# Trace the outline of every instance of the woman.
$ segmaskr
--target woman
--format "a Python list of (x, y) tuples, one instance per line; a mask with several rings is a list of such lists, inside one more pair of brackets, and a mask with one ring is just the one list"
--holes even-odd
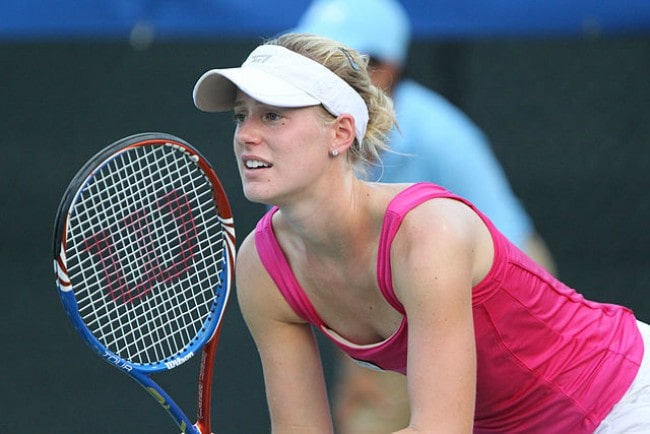
[(553, 433), (631, 432), (623, 423), (650, 433), (650, 362), (644, 356), (644, 339), (650, 339), (649, 326), (638, 322), (627, 308), (590, 302), (560, 282), (516, 248), (471, 203), (433, 184), (380, 184), (362, 180), (364, 165), (375, 163), (394, 121), (391, 100), (370, 82), (364, 57), (334, 41), (309, 35), (286, 34), (255, 49), (240, 68), (206, 71), (194, 88), (194, 103), (203, 111), (234, 111), (236, 123), (234, 146), (246, 198), (274, 206), (240, 246), (236, 273), (238, 302), (261, 356), (273, 433), (330, 433), (332, 426), (321, 364), (312, 324), (360, 364), (370, 368), (396, 371), (407, 375), (411, 413), (410, 424), (398, 433)]

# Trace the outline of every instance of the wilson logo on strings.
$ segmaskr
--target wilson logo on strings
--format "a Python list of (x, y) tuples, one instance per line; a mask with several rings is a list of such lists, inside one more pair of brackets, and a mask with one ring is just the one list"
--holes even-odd
[[(191, 265), (197, 248), (197, 230), (188, 197), (175, 188), (156, 201), (154, 209), (148, 210), (141, 209), (130, 214), (114, 227), (103, 229), (84, 240), (85, 250), (101, 263), (103, 272), (101, 277), (105, 282), (105, 293), (114, 301), (120, 303), (133, 303), (147, 296), (156, 285), (178, 278), (187, 272)], [(168, 235), (161, 240), (157, 235), (158, 230)], [(172, 251), (166, 255), (161, 255), (159, 251)], [(164, 248), (157, 244), (165, 243)], [(127, 249), (123, 246), (134, 246)]]

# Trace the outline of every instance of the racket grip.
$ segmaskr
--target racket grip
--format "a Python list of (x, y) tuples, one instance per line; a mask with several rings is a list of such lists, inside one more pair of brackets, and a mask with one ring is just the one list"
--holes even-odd
[(211, 402), (212, 382), (216, 350), (221, 330), (222, 324), (221, 322), (215, 331), (214, 336), (207, 342), (202, 351), (201, 363), (200, 366), (198, 383), (197, 422), (195, 426), (200, 434), (212, 434), (210, 417), (211, 411)]

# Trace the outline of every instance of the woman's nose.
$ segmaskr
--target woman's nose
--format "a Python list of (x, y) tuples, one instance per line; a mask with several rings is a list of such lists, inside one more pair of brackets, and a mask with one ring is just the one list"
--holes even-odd
[(261, 134), (259, 126), (254, 120), (249, 118), (237, 124), (235, 135), (235, 139), (237, 143), (244, 144), (254, 144), (259, 143), (261, 138)]

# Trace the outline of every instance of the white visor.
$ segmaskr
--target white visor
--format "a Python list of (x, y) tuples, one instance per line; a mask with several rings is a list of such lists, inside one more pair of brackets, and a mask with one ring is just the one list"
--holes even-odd
[(363, 141), (368, 121), (368, 112), (366, 104), (358, 93), (346, 82), (326, 67), (317, 62), (283, 47), (272, 45), (263, 45), (256, 48), (239, 68), (215, 69), (209, 70), (201, 76), (195, 85), (193, 92), (194, 103), (201, 111), (212, 112), (227, 111), (233, 109), (237, 88), (257, 101), (277, 107), (304, 107), (322, 104), (331, 115), (338, 116), (345, 113), (352, 115), (355, 121), (355, 133), (359, 142)]

